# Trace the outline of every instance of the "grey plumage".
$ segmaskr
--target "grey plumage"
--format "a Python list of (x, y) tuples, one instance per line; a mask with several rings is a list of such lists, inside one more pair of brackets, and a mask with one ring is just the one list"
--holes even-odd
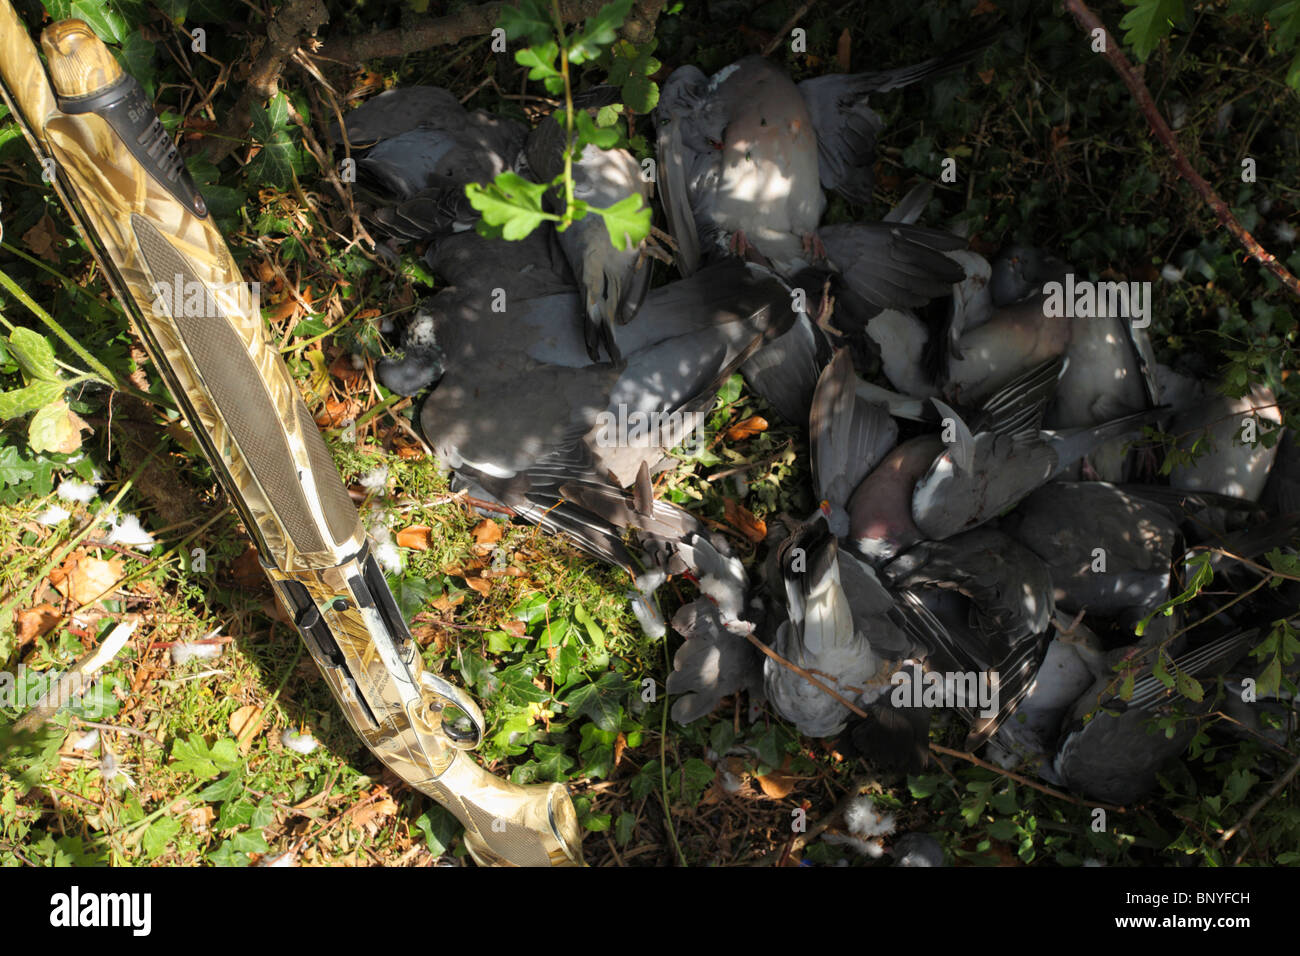
[(678, 724), (688, 724), (712, 712), (723, 698), (739, 691), (747, 691), (751, 696), (760, 694), (763, 686), (761, 656), (747, 639), (728, 630), (724, 624), (717, 605), (706, 596), (682, 606), (673, 619), (672, 628), (687, 639), (674, 656), (673, 670), (666, 682), (667, 693), (681, 696), (672, 704), (671, 715)]
[(1143, 426), (1159, 417), (1158, 411), (1140, 412), (1089, 428), (1049, 431), (1041, 428), (1044, 391), (1033, 383), (1046, 381), (1050, 389), (1060, 364), (1047, 363), (1006, 388), (983, 405), (983, 420), (969, 426), (956, 411), (934, 400), (955, 432), (955, 440), (937, 457), (924, 477), (917, 483), (912, 506), (915, 523), (925, 536), (940, 540), (988, 521), (1110, 440), (1135, 436)]
[(1109, 616), (1131, 607), (1151, 609), (1168, 597), (1171, 567), (1177, 540), (1177, 523), (1166, 509), (1106, 483), (1057, 481), (1045, 485), (1026, 498), (1001, 524), (1001, 528), (1040, 557), (1050, 571), (1057, 604), (1069, 613), (1086, 609), (1089, 614)]
[(897, 427), (886, 409), (858, 398), (855, 387), (856, 376), (848, 349), (840, 349), (821, 375), (813, 399), (809, 425), (814, 491), (826, 512), (831, 533), (838, 537), (849, 535), (850, 523), (846, 508), (851, 494), (871, 470), (897, 442)]
[[(1170, 689), (1151, 673), (1157, 648), (1145, 647), (1147, 662), (1135, 678), (1132, 696), (1126, 701), (1108, 689), (1118, 681), (1115, 674), (1100, 675), (1093, 687), (1081, 697), (1069, 718), (1055, 763), (1055, 772), (1067, 787), (1090, 797), (1118, 804), (1131, 804), (1153, 788), (1160, 766), (1183, 751), (1197, 731), (1197, 717), (1213, 709), (1214, 689), (1209, 680), (1227, 670), (1259, 636), (1255, 629), (1232, 632), (1175, 656), (1169, 674), (1176, 670), (1201, 681), (1205, 694), (1203, 701), (1194, 702)], [(1154, 716), (1171, 714), (1176, 703), (1193, 718), (1180, 721), (1172, 737), (1150, 725)]]
[(1045, 634), (1054, 611), (1050, 576), (1038, 557), (997, 530), (982, 528), (942, 542), (922, 542), (892, 562), (883, 572), (893, 586), (906, 589), (935, 588), (956, 590), (970, 600), (972, 627), (960, 633), (941, 629), (942, 653), (957, 665), (959, 671), (997, 677), (998, 700), (996, 713), (975, 718), (967, 745), (975, 745), (987, 738), (1011, 715), (1030, 688), (1046, 648)]

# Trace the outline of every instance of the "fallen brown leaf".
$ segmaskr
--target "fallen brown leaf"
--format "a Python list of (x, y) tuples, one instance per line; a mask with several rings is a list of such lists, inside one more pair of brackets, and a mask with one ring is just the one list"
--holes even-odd
[(19, 611), (15, 617), (15, 628), (18, 646), (22, 647), (49, 632), (58, 622), (62, 616), (54, 606), (48, 603), (42, 603), (30, 608)]
[(473, 590), (485, 596), (489, 594), (491, 590), (491, 580), (479, 576), (465, 578), (467, 586)]
[(725, 434), (725, 438), (729, 443), (746, 439), (767, 430), (769, 426), (767, 420), (760, 416), (752, 416), (730, 427)]
[(21, 238), (27, 249), (46, 261), (53, 262), (58, 262), (58, 255), (55, 249), (56, 242), (60, 239), (57, 224), (47, 211)]
[(430, 527), (421, 525), (413, 525), (399, 531), (396, 535), (397, 546), (422, 551), (428, 549), (430, 541)]
[(254, 547), (250, 546), (231, 566), (231, 575), (235, 584), (242, 589), (247, 590), (265, 587), (267, 583), (267, 578), (262, 566), (258, 552)]
[(247, 754), (251, 748), (254, 737), (263, 724), (263, 711), (261, 706), (250, 704), (239, 708), (229, 717), (229, 730), (236, 737), (241, 754)]
[(613, 766), (617, 768), (627, 747), (627, 740), (625, 734), (621, 732), (617, 735), (614, 745), (613, 752)]
[(430, 606), (442, 612), (446, 612), (463, 603), (465, 597), (464, 593), (458, 593), (453, 597), (449, 597), (445, 594), (441, 595), (430, 602)]
[(970, 12), (970, 17), (995, 13), (999, 12), (999, 8), (989, 0), (980, 0)]
[(79, 551), (68, 558), (61, 567), (50, 572), (50, 582), (63, 596), (80, 605), (108, 596), (124, 575), (121, 559), (105, 561)]
[(516, 638), (522, 638), (526, 632), (526, 628), (523, 622), (518, 620), (509, 620), (501, 623), (501, 628)]
[(344, 422), (355, 419), (360, 409), (360, 403), (349, 397), (344, 399), (330, 399), (326, 401), (323, 410), (316, 414), (314, 420), (318, 426), (332, 428), (341, 426)]
[(352, 813), (353, 823), (359, 827), (363, 827), (372, 822), (381, 820), (396, 813), (398, 809), (397, 804), (389, 797), (384, 797), (359, 808)]
[(770, 773), (757, 778), (759, 784), (764, 793), (770, 798), (780, 800), (788, 796), (794, 788), (795, 780), (787, 772), (790, 766), (790, 757), (786, 755), (781, 768)]
[(365, 378), (365, 370), (354, 367), (351, 354), (343, 350), (330, 364), (328, 370), (330, 374), (348, 384), (362, 382)]
[(193, 808), (187, 811), (187, 816), (192, 830), (199, 831), (205, 830), (215, 817), (214, 811), (211, 805), (205, 804), (201, 806)]
[(475, 540), (474, 550), (481, 554), (491, 551), (502, 535), (501, 526), (496, 522), (490, 519), (484, 519), (472, 530)]
[(743, 506), (731, 499), (726, 499), (724, 503), (724, 515), (726, 522), (736, 528), (750, 541), (755, 544), (761, 543), (766, 537), (767, 531), (765, 522)]

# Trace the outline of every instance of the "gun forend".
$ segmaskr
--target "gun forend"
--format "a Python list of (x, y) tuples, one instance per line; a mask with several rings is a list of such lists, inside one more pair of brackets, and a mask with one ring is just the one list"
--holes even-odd
[(278, 351), (268, 342), (254, 288), (245, 284), (191, 177), (140, 88), (84, 22), (70, 19), (47, 27), (42, 38), (56, 97), (13, 85), (46, 80), (35, 50), (7, 0), (0, 0), (0, 74), (36, 146), (56, 163), (59, 190), (140, 331), (147, 350), (245, 522), (282, 605), (292, 618), (354, 729), (377, 756), (404, 780), (441, 802), (465, 824), (467, 846), (480, 864), (581, 865), (580, 832), (568, 793), (562, 785), (518, 786), (485, 772), (464, 752), (480, 742), (484, 729), (480, 710), (462, 690), (423, 670), (422, 659), (367, 544), (360, 517)]

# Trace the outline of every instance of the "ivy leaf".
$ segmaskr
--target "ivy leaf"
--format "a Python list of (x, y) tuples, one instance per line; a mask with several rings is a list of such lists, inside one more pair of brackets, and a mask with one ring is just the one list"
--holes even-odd
[(255, 157), (245, 166), (245, 172), (250, 182), (265, 183), (284, 189), (292, 182), (294, 174), (301, 172), (302, 162), (297, 150), (288, 132), (281, 129), (275, 131), (268, 139), (262, 140), (262, 147)]
[(601, 730), (615, 732), (619, 729), (622, 710), (622, 702), (632, 686), (632, 682), (616, 672), (610, 671), (605, 673), (595, 682), (576, 689), (567, 695), (567, 703), (573, 715), (589, 717)]
[(219, 780), (200, 791), (197, 795), (199, 799), (206, 802), (219, 803), (232, 799), (242, 792), (242, 777), (240, 773), (232, 771)]
[(628, 244), (637, 245), (649, 235), (651, 219), (651, 209), (645, 204), (642, 196), (634, 194), (605, 209), (591, 209), (603, 217), (611, 242), (616, 249), (623, 250)]
[(106, 43), (119, 44), (125, 39), (129, 31), (128, 25), (122, 16), (101, 0), (74, 0), (70, 7), (69, 16), (83, 20), (89, 25), (99, 38)]
[(576, 762), (573, 758), (566, 755), (563, 747), (538, 743), (534, 745), (533, 750), (536, 757), (536, 778), (551, 781), (564, 781), (567, 777), (567, 772)]
[(181, 821), (174, 817), (164, 816), (150, 824), (142, 837), (141, 844), (147, 856), (151, 859), (156, 857), (166, 850), (181, 829)]
[(705, 790), (712, 784), (716, 773), (715, 769), (699, 758), (694, 757), (687, 760), (681, 767), (680, 776), (683, 799), (692, 806), (697, 805)]
[(503, 237), (508, 240), (518, 240), (527, 236), (545, 220), (553, 217), (542, 209), (542, 201), (548, 185), (532, 183), (513, 172), (502, 172), (488, 185), (472, 184), (466, 185), (466, 194), (472, 206), (481, 213), (484, 222), (491, 226), (501, 228)]
[(417, 827), (423, 832), (426, 844), (432, 854), (436, 857), (445, 855), (449, 851), (452, 841), (461, 828), (460, 823), (450, 813), (440, 806), (434, 805), (416, 820)]
[(272, 140), (277, 132), (286, 130), (288, 122), (288, 100), (283, 92), (279, 92), (264, 106), (254, 103), (250, 110), (252, 135), (257, 141), (266, 143)]
[(153, 77), (152, 64), (156, 49), (156, 45), (145, 38), (141, 30), (135, 30), (122, 45), (119, 58), (125, 70), (138, 81), (143, 82)]
[(1162, 39), (1169, 35), (1174, 21), (1182, 19), (1184, 12), (1184, 0), (1124, 0), (1125, 5), (1134, 7), (1120, 21), (1120, 27), (1125, 30), (1125, 42), (1131, 46), (1139, 62), (1145, 62)]

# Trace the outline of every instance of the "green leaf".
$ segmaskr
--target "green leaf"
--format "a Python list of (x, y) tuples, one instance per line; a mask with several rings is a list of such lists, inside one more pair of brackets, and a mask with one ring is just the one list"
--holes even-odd
[(187, 739), (174, 741), (172, 749), (172, 766), (176, 771), (193, 773), (200, 780), (215, 777), (221, 773), (233, 769), (241, 764), (235, 741), (227, 738), (220, 740), (209, 748), (201, 735), (196, 732), (190, 734)]
[(60, 381), (37, 380), (22, 388), (0, 393), (0, 419), (8, 420), (19, 417), (53, 403), (62, 396), (65, 385)]
[(987, 826), (987, 834), (994, 839), (1005, 842), (1017, 839), (1020, 830), (1014, 822), (1008, 819), (997, 819)]
[(617, 29), (626, 19), (631, 10), (633, 0), (614, 0), (599, 9), (595, 15), (587, 20), (580, 32), (570, 39), (569, 60), (574, 63), (581, 63), (599, 56), (603, 48), (608, 47), (617, 39)]
[(246, 867), (249, 863), (248, 858), (242, 853), (236, 851), (231, 840), (225, 840), (218, 848), (210, 852), (207, 857), (209, 863), (215, 866), (224, 867)]
[(259, 184), (269, 184), (278, 188), (285, 188), (291, 184), (294, 174), (302, 172), (301, 157), (288, 132), (278, 129), (271, 137), (263, 141), (262, 148), (257, 154), (245, 167), (245, 173), (249, 182)]
[(1134, 7), (1120, 21), (1120, 28), (1125, 30), (1125, 42), (1131, 46), (1139, 62), (1145, 62), (1161, 40), (1171, 32), (1173, 22), (1182, 18), (1184, 13), (1184, 0), (1124, 0), (1125, 5)]
[(1178, 693), (1190, 700), (1196, 702), (1202, 701), (1204, 697), (1204, 691), (1202, 685), (1194, 678), (1179, 668), (1175, 664), (1174, 668), (1175, 686)]
[(138, 81), (143, 82), (153, 76), (152, 64), (157, 46), (146, 38), (141, 30), (136, 30), (123, 43), (120, 51), (119, 58), (125, 70)]
[(633, 73), (621, 87), (621, 96), (624, 102), (632, 109), (641, 114), (648, 114), (656, 107), (659, 101), (660, 90), (658, 85), (646, 75), (642, 73)]
[(651, 220), (651, 210), (645, 203), (642, 196), (634, 194), (605, 209), (591, 209), (603, 217), (613, 246), (620, 250), (626, 248), (628, 243), (636, 246), (649, 235)]
[(231, 841), (233, 849), (238, 852), (247, 853), (267, 853), (270, 849), (260, 829), (250, 829), (238, 833), (233, 836)]
[(581, 143), (593, 145), (603, 150), (609, 149), (617, 144), (619, 137), (618, 130), (606, 127), (597, 127), (587, 110), (578, 110), (575, 116), (578, 138)]
[(58, 380), (58, 372), (52, 347), (45, 337), (30, 329), (18, 327), (9, 335), (9, 349), (26, 375), (30, 378), (54, 381)]
[(435, 805), (416, 819), (416, 824), (423, 833), (427, 847), (435, 857), (444, 855), (448, 852), (452, 842), (458, 832), (463, 828), (453, 815), (440, 806)]
[(164, 852), (181, 829), (181, 821), (175, 817), (163, 816), (149, 825), (142, 838), (141, 844), (147, 856), (152, 859)]
[(254, 103), (250, 110), (252, 134), (255, 140), (266, 143), (274, 139), (276, 133), (286, 130), (288, 122), (288, 100), (283, 92), (278, 92), (265, 107)]
[(120, 15), (102, 0), (73, 0), (69, 13), (71, 17), (84, 20), (104, 43), (118, 44), (122, 42), (128, 34), (129, 26)]
[(626, 811), (621, 813), (615, 826), (615, 839), (619, 846), (625, 846), (631, 838), (635, 829), (636, 823), (636, 817), (632, 814)]
[(504, 6), (497, 24), (504, 29), (507, 40), (522, 39), (530, 45), (536, 45), (552, 38), (554, 28), (548, 8), (542, 0), (520, 0), (517, 6)]
[(566, 701), (573, 715), (589, 717), (601, 730), (615, 732), (619, 729), (622, 712), (622, 703), (634, 683), (616, 672), (607, 671), (597, 681), (570, 692)]
[(515, 60), (521, 66), (529, 68), (528, 79), (545, 81), (549, 90), (551, 85), (550, 81), (558, 80), (562, 90), (563, 81), (562, 74), (555, 66), (559, 46), (551, 41), (519, 50), (515, 53)]
[(502, 172), (488, 185), (471, 184), (466, 187), (466, 194), (472, 206), (481, 213), (484, 223), (502, 229), (502, 236), (508, 240), (518, 240), (527, 236), (545, 220), (557, 218), (543, 210), (542, 203), (548, 185), (531, 183), (514, 172)]
[(711, 785), (716, 774), (715, 769), (699, 758), (693, 758), (687, 760), (682, 766), (680, 773), (683, 799), (692, 806), (696, 805), (706, 789)]
[(65, 449), (64, 444), (70, 432), (74, 432), (75, 428), (68, 418), (69, 412), (68, 406), (60, 400), (56, 400), (37, 411), (29, 424), (28, 433), (28, 442), (32, 452), (57, 452)]
[(197, 795), (198, 799), (208, 802), (217, 803), (229, 800), (239, 795), (243, 790), (241, 773), (232, 771), (219, 780), (200, 791)]
[(564, 781), (567, 777), (567, 771), (577, 762), (571, 757), (567, 756), (563, 747), (538, 743), (534, 745), (533, 749), (536, 759), (536, 778), (551, 781)]
[(403, 619), (407, 621), (436, 598), (441, 589), (432, 585), (425, 579), (419, 578), (411, 573), (394, 578), (388, 578), (390, 587)]

